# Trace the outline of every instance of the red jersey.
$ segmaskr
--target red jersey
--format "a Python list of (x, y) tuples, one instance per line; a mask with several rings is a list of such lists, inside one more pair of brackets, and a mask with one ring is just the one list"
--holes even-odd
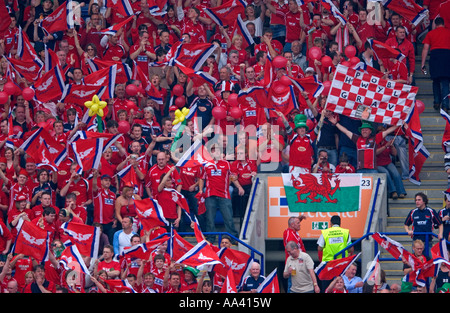
[(225, 160), (220, 160), (214, 163), (210, 163), (204, 166), (204, 178), (206, 181), (206, 192), (205, 197), (216, 196), (224, 198), (231, 199), (229, 190), (229, 186), (231, 171), (231, 167), (229, 162)]
[(154, 198), (161, 204), (163, 212), (164, 217), (167, 219), (175, 219), (178, 217), (177, 210), (177, 204), (173, 199), (175, 192), (169, 189), (164, 188), (162, 191), (158, 192), (155, 194), (153, 194)]
[[(14, 277), (16, 280), (18, 284), (19, 288), (19, 290), (22, 290), (25, 285), (25, 276), (27, 272), (32, 271), (33, 271), (33, 265), (32, 261), (30, 257), (20, 258), (15, 264), (14, 269), (15, 270)], [(17, 256), (13, 257), (16, 258)]]
[[(148, 77), (149, 64), (150, 60), (146, 53), (143, 51), (141, 51), (134, 61), (136, 62), (136, 63), (143, 71)], [(140, 48), (140, 44), (136, 44), (132, 46), (131, 45), (129, 53), (130, 55), (134, 53)], [(145, 49), (149, 52), (150, 52), (154, 54), (155, 52), (152, 46), (150, 45), (146, 45)]]
[(251, 185), (252, 183), (252, 174), (253, 172), (257, 173), (257, 165), (255, 160), (246, 160), (246, 162), (242, 163), (241, 161), (237, 160), (231, 163), (231, 172), (232, 174), (237, 176), (239, 184), (242, 186)]
[(41, 216), (42, 217), (37, 217), (32, 220), (31, 221), (32, 224), (37, 226), (40, 227), (40, 226), (41, 221), (43, 223), (43, 227), (41, 227), (41, 228), (45, 230), (49, 233), (49, 237), (50, 241), (54, 241), (52, 240), (56, 239), (58, 233), (57, 229), (57, 225), (54, 223), (48, 223), (45, 218)]
[(118, 261), (112, 260), (109, 262), (108, 262), (104, 260), (98, 263), (98, 271), (103, 270), (104, 270), (107, 272), (115, 271), (119, 271), (120, 273), (121, 267), (120, 269), (120, 264)]
[(312, 162), (314, 154), (314, 151), (309, 136), (303, 136), (297, 135), (293, 137), (290, 143), (290, 147), (289, 166), (296, 166), (304, 168), (311, 169)]
[(11, 240), (11, 247), (13, 243), (12, 241), (13, 237), (9, 229), (1, 219), (0, 222), (0, 252), (4, 251), (6, 248), (6, 244), (8, 240)]
[(185, 18), (182, 29), (182, 33), (187, 33), (190, 35), (191, 39), (190, 43), (206, 43), (207, 41), (206, 32), (205, 28), (202, 23), (198, 22), (194, 24), (190, 19)]
[[(283, 241), (284, 247), (290, 241), (295, 241), (293, 242), (297, 243), (298, 247), (302, 252), (306, 252), (303, 242), (298, 232), (291, 228), (287, 228), (283, 233)], [(289, 256), (287, 252), (285, 250), (285, 254), (286, 260), (288, 256)]]
[[(68, 193), (74, 192), (73, 193), (77, 196), (76, 198), (76, 202), (77, 206), (81, 205), (90, 199), (91, 199), (91, 195), (89, 193), (89, 182), (85, 179), (81, 177), (80, 177), (78, 181), (71, 181), (68, 189)], [(65, 181), (64, 186), (68, 183), (69, 183), (70, 179)]]
[(126, 58), (127, 54), (126, 50), (125, 49), (122, 45), (118, 44), (114, 45), (110, 45), (108, 44), (105, 48), (103, 54), (102, 60), (107, 61), (121, 62), (122, 60)]
[[(188, 191), (190, 186), (194, 185), (198, 180), (199, 179), (203, 177), (203, 167), (200, 165), (193, 167), (181, 167), (179, 168), (182, 187), (182, 190), (184, 190)], [(198, 187), (196, 187), (196, 190), (198, 190)]]
[[(163, 168), (160, 168), (156, 163), (155, 165), (151, 167), (149, 171), (147, 172), (147, 176), (145, 177), (146, 185), (147, 188), (150, 188), (151, 192), (154, 197), (158, 192), (158, 188), (160, 181), (161, 175), (167, 173), (170, 169), (173, 166), (168, 164)], [(179, 173), (176, 170), (171, 173), (172, 182), (174, 185), (178, 185), (182, 184), (181, 178)]]
[(110, 223), (114, 221), (115, 212), (115, 208), (116, 194), (110, 190), (99, 187), (97, 191), (93, 193), (94, 209), (94, 214), (93, 219), (94, 223), (106, 224)]
[(352, 141), (356, 144), (357, 152), (357, 169), (363, 169), (361, 168), (370, 169), (376, 169), (376, 160), (375, 153), (377, 147), (380, 143), (383, 138), (381, 133), (377, 133), (376, 135), (368, 138), (364, 138), (360, 136), (354, 134), (352, 137)]

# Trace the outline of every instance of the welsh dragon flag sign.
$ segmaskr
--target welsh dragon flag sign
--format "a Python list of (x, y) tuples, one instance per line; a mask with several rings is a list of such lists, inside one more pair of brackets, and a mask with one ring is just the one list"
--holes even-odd
[(288, 173), (283, 173), (282, 176), (285, 193), (290, 212), (347, 212), (360, 210), (361, 204), (361, 184), (362, 174), (329, 174), (325, 173), (319, 174), (298, 174), (298, 176)]

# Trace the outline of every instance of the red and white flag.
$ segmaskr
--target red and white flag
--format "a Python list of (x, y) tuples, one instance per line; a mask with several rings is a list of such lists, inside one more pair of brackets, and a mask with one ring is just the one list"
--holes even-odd
[(30, 87), (35, 90), (35, 99), (40, 102), (45, 103), (53, 101), (56, 101), (60, 99), (65, 89), (65, 79), (61, 68), (58, 64), (48, 71)]
[(133, 80), (134, 79), (139, 80), (141, 83), (143, 89), (148, 97), (155, 101), (155, 102), (159, 104), (163, 104), (164, 100), (162, 95), (161, 93), (150, 81), (147, 74), (134, 62)]
[(347, 257), (333, 260), (329, 261), (322, 261), (314, 270), (320, 280), (330, 280), (345, 273), (345, 272), (354, 261), (358, 258), (361, 253), (355, 255), (351, 255)]
[(74, 154), (75, 160), (78, 166), (76, 171), (81, 174), (84, 171), (88, 171), (91, 169), (98, 169), (99, 167), (103, 151), (104, 139), (100, 138), (92, 138), (88, 139), (80, 139), (73, 141), (70, 145)]
[(105, 280), (105, 282), (108, 286), (110, 291), (114, 293), (137, 293), (135, 289), (130, 284), (127, 279), (122, 280), (120, 279), (109, 279)]
[(18, 234), (16, 240), (12, 249), (12, 253), (17, 254), (23, 254), (31, 257), (35, 259), (39, 262), (47, 260), (49, 251), (49, 232), (30, 222), (20, 219), (19, 224)]
[(194, 247), (194, 245), (189, 242), (181, 236), (179, 235), (177, 231), (172, 228), (172, 233), (169, 239), (167, 252), (169, 253), (172, 259), (176, 261), (180, 259), (182, 257)]
[(64, 31), (68, 29), (73, 29), (75, 25), (74, 24), (74, 16), (72, 0), (68, 0), (63, 3), (49, 15), (42, 20), (39, 25), (44, 31), (48, 35), (52, 34), (59, 31)]
[(417, 185), (421, 184), (420, 176), (421, 170), (424, 164), (430, 155), (429, 151), (428, 151), (424, 145), (424, 140), (422, 134), (420, 118), (419, 113), (414, 105), (412, 109), (412, 112), (409, 117), (405, 122), (403, 133), (410, 139), (408, 144), (409, 170), (409, 181)]
[(15, 71), (20, 77), (24, 78), (28, 81), (33, 82), (37, 80), (40, 77), (43, 66), (42, 62), (36, 61), (35, 59), (27, 60), (24, 59), (22, 60), (11, 58), (5, 56), (5, 57), (9, 64)]
[(44, 50), (45, 52), (45, 60), (44, 65), (44, 69), (47, 73), (49, 71), (55, 67), (60, 65), (59, 59), (56, 53), (46, 45)]
[(279, 284), (277, 273), (277, 268), (275, 268), (265, 279), (258, 287), (257, 289), (257, 293), (280, 293)]
[(169, 61), (169, 65), (181, 64), (186, 67), (197, 71), (201, 69), (209, 56), (215, 51), (216, 47), (214, 44), (206, 43), (181, 43), (177, 48), (174, 53), (173, 57)]
[(119, 23), (113, 25), (96, 33), (98, 34), (109, 35), (114, 35), (123, 27), (128, 24), (131, 23), (134, 17), (134, 14), (131, 15), (131, 16)]
[(22, 60), (34, 60), (37, 64), (41, 64), (42, 67), (43, 63), (40, 58), (35, 51), (34, 48), (28, 38), (28, 35), (24, 32), (20, 26), (19, 27), (17, 42), (17, 50), (16, 55)]
[[(294, 109), (299, 109), (299, 107), (295, 94), (294, 90), (292, 85), (288, 86), (284, 85), (281, 81), (274, 81), (271, 85), (268, 92), (268, 103), (260, 105), (267, 107), (265, 108), (272, 109), (278, 111), (282, 113), (286, 116)], [(271, 116), (275, 117), (274, 112)]]
[[(57, 166), (67, 157), (67, 150), (64, 146), (57, 142), (45, 128), (41, 127), (33, 132), (23, 143), (19, 148), (22, 149), (29, 155), (35, 156), (39, 156), (39, 153), (42, 152), (41, 146), (45, 144), (49, 154), (46, 158), (50, 159), (50, 164), (53, 163)], [(42, 156), (40, 157), (40, 161), (44, 164)]]
[(363, 119), (371, 122), (380, 123), (391, 125), (402, 125), (405, 120), (410, 116), (416, 95), (418, 91), (418, 87), (394, 82), (390, 80), (386, 80), (352, 68), (341, 65), (337, 66), (327, 99), (326, 108), (333, 112), (355, 118)]
[(115, 75), (116, 75), (115, 84), (124, 84), (128, 82), (132, 77), (132, 72), (130, 67), (126, 63), (110, 61), (105, 61), (98, 59), (88, 59), (88, 70), (91, 74), (102, 69), (107, 68), (111, 66), (116, 65), (117, 67)]
[(124, 249), (121, 254), (121, 257), (125, 256), (133, 258), (142, 259), (148, 260), (151, 253), (161, 245), (169, 240), (168, 236), (159, 239), (155, 239), (148, 242), (129, 247), (125, 248)]
[(379, 259), (380, 251), (378, 251), (378, 252), (374, 259), (370, 264), (365, 275), (363, 279), (363, 282), (370, 282), (369, 284), (376, 286), (380, 285), (380, 279), (381, 269)]
[(114, 63), (114, 65), (109, 66), (87, 75), (82, 79), (83, 83), (87, 86), (106, 87), (106, 90), (104, 92), (104, 96), (108, 96), (109, 99), (114, 98), (114, 91), (116, 82), (116, 78), (118, 65)]
[(70, 245), (76, 245), (79, 251), (82, 255), (90, 257), (97, 260), (100, 241), (100, 228), (93, 226), (79, 223), (71, 222), (67, 222), (60, 226), (63, 231), (68, 237), (70, 241), (63, 243), (66, 247)]
[(224, 280), (223, 285), (221, 289), (220, 293), (237, 293), (237, 286), (235, 282), (233, 270), (232, 271), (231, 266), (228, 270)]
[(295, 78), (288, 76), (290, 80), (291, 80), (293, 84), (300, 92), (304, 91), (316, 98), (321, 94), (324, 89), (323, 83), (319, 81), (317, 74), (312, 76), (310, 76), (302, 78)]
[(222, 263), (214, 266), (213, 271), (220, 275), (225, 276), (230, 269), (234, 274), (234, 281), (236, 282), (236, 286), (241, 287), (244, 280), (245, 276), (253, 260), (253, 259), (250, 255), (242, 251), (236, 250), (234, 249), (222, 248), (217, 254)]
[(76, 84), (67, 84), (62, 96), (60, 102), (67, 103), (72, 103), (76, 104), (80, 103), (84, 103), (88, 101), (92, 101), (93, 96), (96, 95), (102, 100), (110, 99), (107, 91), (109, 87), (105, 86), (90, 85)]
[(377, 232), (372, 235), (372, 238), (387, 251), (396, 259), (399, 259), (402, 255), (404, 250), (405, 250), (403, 246), (401, 244), (387, 236), (379, 233)]
[(134, 201), (136, 212), (139, 218), (139, 220), (142, 226), (144, 231), (149, 231), (155, 227), (164, 226), (170, 226), (169, 222), (164, 217), (162, 208), (159, 203), (155, 200), (151, 198), (148, 198), (140, 200), (136, 199)]
[(214, 162), (211, 156), (204, 145), (202, 144), (201, 140), (196, 140), (183, 154), (175, 166), (180, 167), (194, 167), (200, 165), (204, 165), (209, 164)]
[(247, 26), (246, 25), (242, 19), (241, 14), (238, 14), (237, 18), (234, 24), (234, 28), (233, 29), (231, 38), (235, 35), (239, 35), (243, 37), (243, 42), (242, 46), (244, 49), (254, 44), (255, 43), (253, 38), (248, 30)]
[(247, 5), (246, 1), (240, 0), (231, 0), (227, 1), (221, 5), (213, 8), (204, 8), (204, 12), (217, 24), (221, 26), (230, 25), (234, 25), (239, 15), (245, 15), (245, 9)]
[(66, 270), (72, 270), (80, 274), (89, 275), (90, 277), (90, 272), (86, 265), (80, 252), (76, 245), (65, 246), (67, 247), (63, 251), (59, 260), (59, 264)]
[(178, 68), (187, 76), (193, 81), (193, 85), (194, 87), (198, 87), (206, 83), (210, 85), (210, 86), (214, 86), (217, 82), (217, 79), (211, 76), (210, 74), (203, 71), (196, 71), (181, 64), (177, 64)]
[(125, 17), (128, 16), (133, 15), (133, 9), (129, 1), (130, 0), (105, 0), (105, 7), (108, 8), (113, 8), (121, 15)]
[(428, 9), (425, 9), (416, 3), (416, 1), (410, 0), (382, 0), (382, 5), (390, 10), (395, 12), (412, 23), (416, 26), (420, 24), (425, 17), (427, 17), (429, 12)]
[(383, 63), (391, 58), (398, 59), (396, 60), (401, 61), (406, 57), (401, 52), (384, 43), (374, 39), (369, 38), (367, 40), (375, 54), (376, 58), (383, 61)]
[(180, 258), (175, 263), (182, 264), (196, 268), (201, 270), (209, 267), (216, 264), (220, 264), (221, 262), (217, 255), (213, 250), (208, 242), (205, 240), (196, 245)]

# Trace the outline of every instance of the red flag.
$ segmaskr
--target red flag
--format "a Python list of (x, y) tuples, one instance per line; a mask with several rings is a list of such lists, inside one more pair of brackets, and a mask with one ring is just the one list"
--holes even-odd
[(70, 144), (74, 154), (75, 160), (78, 165), (77, 172), (81, 174), (84, 171), (88, 171), (91, 169), (98, 169), (99, 167), (103, 151), (104, 140), (100, 138), (93, 138), (89, 139), (78, 139)]
[(193, 167), (201, 165), (205, 165), (213, 162), (213, 159), (205, 147), (199, 139), (195, 142), (189, 147), (179, 160), (176, 165), (178, 167)]
[(88, 59), (88, 70), (91, 74), (102, 69), (112, 67), (110, 66), (116, 65), (117, 67), (115, 75), (116, 75), (115, 79), (115, 83), (118, 84), (124, 84), (128, 82), (132, 77), (132, 72), (128, 64), (120, 62), (109, 61), (105, 61), (97, 59)]
[(99, 87), (102, 86), (107, 88), (104, 92), (105, 95), (108, 95), (108, 98), (114, 98), (114, 93), (118, 64), (115, 64), (108, 67), (103, 68), (97, 71), (85, 76), (83, 79), (84, 84), (88, 86), (95, 86)]
[(133, 14), (121, 22), (113, 25), (109, 27), (98, 32), (97, 32), (98, 34), (109, 35), (114, 35), (124, 26), (132, 22), (133, 18), (134, 18), (134, 14)]
[(381, 59), (385, 64), (385, 59), (387, 62), (391, 58), (398, 59), (396, 60), (401, 61), (406, 57), (401, 52), (382, 42), (372, 39), (367, 39), (370, 44), (375, 54), (376, 58), (380, 60)]
[[(268, 96), (264, 87), (259, 86), (255, 86), (249, 88), (245, 90), (241, 90), (238, 95), (238, 100), (240, 107), (243, 111), (243, 115), (241, 121), (244, 127), (250, 136), (256, 136), (256, 129), (267, 121), (266, 115), (264, 109), (264, 103), (268, 102), (267, 98)], [(247, 126), (255, 126), (255, 132), (253, 135), (251, 132), (252, 130)]]
[(35, 91), (35, 98), (39, 101), (43, 103), (50, 102), (53, 100), (59, 100), (63, 93), (65, 88), (64, 78), (63, 74), (61, 67), (57, 65), (47, 72), (40, 78), (38, 79), (32, 87)]
[(360, 253), (356, 255), (351, 255), (347, 257), (339, 259), (335, 259), (327, 262), (325, 261), (321, 262), (316, 268), (315, 271), (319, 279), (324, 280), (330, 280), (344, 273), (349, 266), (359, 257)]
[(129, 1), (130, 0), (105, 0), (105, 7), (108, 8), (114, 8), (121, 15), (125, 17), (128, 16), (133, 15), (133, 9)]
[(255, 43), (244, 22), (242, 19), (241, 14), (238, 14), (236, 21), (235, 20), (231, 38), (235, 35), (238, 35), (242, 36), (243, 40), (242, 46), (244, 49), (251, 45)]
[(63, 31), (74, 28), (74, 16), (72, 4), (72, 0), (68, 0), (62, 4), (49, 15), (40, 22), (40, 26), (47, 34), (51, 34), (59, 31)]
[(413, 183), (419, 185), (421, 184), (420, 176), (421, 170), (425, 162), (430, 154), (424, 145), (424, 142), (422, 134), (420, 118), (417, 109), (414, 104), (411, 113), (409, 117), (406, 121), (404, 128), (406, 128), (404, 132), (409, 139), (409, 154), (408, 152), (409, 160), (409, 180)]
[(275, 268), (265, 279), (259, 286), (257, 289), (258, 294), (259, 293), (280, 293), (277, 272), (277, 268)]
[(230, 267), (226, 274), (224, 282), (222, 287), (220, 293), (237, 293), (237, 289), (236, 284), (234, 278), (234, 274), (232, 268)]
[(244, 252), (234, 249), (222, 248), (217, 254), (223, 264), (218, 264), (214, 266), (214, 271), (218, 274), (222, 276), (226, 276), (228, 271), (232, 270), (234, 274), (234, 280), (237, 286), (241, 286), (244, 280), (246, 274), (251, 263), (253, 259), (250, 255)]
[(235, 21), (237, 20), (239, 15), (245, 15), (245, 8), (247, 4), (243, 1), (239, 0), (231, 0), (226, 2), (219, 6), (212, 8), (204, 8), (204, 12), (217, 24), (221, 26), (230, 25), (234, 25)]
[(161, 93), (150, 81), (147, 74), (138, 66), (137, 66), (135, 62), (134, 70), (135, 74), (133, 74), (134, 79), (139, 80), (147, 96), (154, 100), (155, 102), (159, 104), (163, 104), (164, 99)]
[(292, 86), (288, 86), (284, 85), (281, 81), (274, 81), (271, 86), (269, 90), (268, 99), (266, 106), (267, 108), (276, 110), (282, 113), (286, 116), (295, 108), (299, 109), (295, 94)]
[(221, 262), (217, 255), (213, 250), (208, 242), (205, 240), (196, 245), (175, 262), (181, 264), (193, 267), (198, 269), (202, 269), (210, 265), (220, 264)]
[(169, 60), (170, 65), (181, 64), (196, 71), (200, 70), (203, 66), (209, 56), (215, 51), (216, 47), (214, 44), (206, 43), (183, 43), (179, 45), (174, 53), (174, 56)]
[(16, 72), (20, 76), (24, 78), (28, 81), (33, 82), (39, 78), (41, 74), (42, 64), (32, 59), (33, 60), (19, 60), (14, 58), (10, 58), (5, 56), (6, 59), (10, 65)]
[(148, 198), (140, 200), (135, 199), (134, 203), (135, 203), (136, 210), (139, 220), (143, 227), (143, 231), (149, 231), (154, 228), (160, 226), (169, 226), (169, 222), (164, 218), (163, 212), (161, 207), (157, 201), (151, 198)]
[(428, 16), (428, 10), (423, 8), (414, 1), (410, 0), (383, 0), (382, 3), (384, 7), (386, 7), (392, 11), (394, 11), (404, 18), (408, 20), (416, 26), (420, 24), (423, 19)]
[(194, 247), (192, 244), (179, 235), (177, 231), (173, 229), (173, 236), (170, 238), (168, 248), (171, 256), (173, 260), (177, 261), (178, 260), (190, 250)]
[(3, 0), (0, 4), (0, 34), (2, 34), (6, 31), (8, 30), (9, 26), (11, 23), (11, 19), (7, 8)]
[(178, 68), (191, 79), (192, 79), (194, 87), (198, 87), (206, 83), (212, 86), (213, 86), (217, 83), (217, 79), (216, 79), (209, 74), (203, 71), (196, 71), (181, 64), (178, 64)]
[(119, 279), (109, 279), (104, 281), (109, 287), (109, 290), (115, 293), (124, 293), (122, 292), (129, 293), (137, 293), (129, 283), (127, 279), (123, 280)]
[[(96, 259), (98, 255), (99, 246), (100, 240), (100, 228), (89, 225), (79, 223), (71, 222), (67, 222), (60, 226), (61, 228), (66, 235), (68, 235), (70, 242), (69, 244), (73, 244), (77, 246), (78, 250), (82, 255), (92, 257), (90, 258)], [(67, 241), (64, 245), (68, 246)]]
[(22, 254), (32, 257), (38, 261), (38, 262), (47, 260), (48, 255), (49, 251), (49, 233), (45, 230), (37, 226), (30, 222), (21, 219), (22, 223), (18, 232), (14, 246), (11, 253)]
[(76, 245), (70, 245), (72, 246), (67, 246), (62, 253), (59, 262), (66, 270), (73, 270), (81, 274), (82, 273), (86, 275), (91, 275)]
[(48, 150), (49, 155), (48, 159), (55, 164), (58, 165), (67, 157), (67, 151), (65, 147), (57, 142), (50, 134), (45, 128), (41, 127), (33, 132), (27, 140), (21, 145), (20, 149), (22, 149), (28, 154), (33, 156), (38, 155), (42, 150), (41, 146), (45, 145)]
[(169, 240), (169, 237), (166, 236), (159, 239), (152, 240), (148, 242), (129, 247), (124, 248), (123, 252), (122, 250), (121, 256), (127, 256), (133, 258), (141, 259), (145, 259), (145, 260), (149, 259), (150, 254), (162, 244)]

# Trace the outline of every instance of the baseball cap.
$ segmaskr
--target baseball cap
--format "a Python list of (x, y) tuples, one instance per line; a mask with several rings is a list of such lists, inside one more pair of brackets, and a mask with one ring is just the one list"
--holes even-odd
[(172, 106), (169, 107), (169, 111), (176, 111), (177, 109), (177, 107), (172, 105)]
[(101, 177), (101, 179), (111, 179), (111, 176), (107, 174), (103, 174)]

